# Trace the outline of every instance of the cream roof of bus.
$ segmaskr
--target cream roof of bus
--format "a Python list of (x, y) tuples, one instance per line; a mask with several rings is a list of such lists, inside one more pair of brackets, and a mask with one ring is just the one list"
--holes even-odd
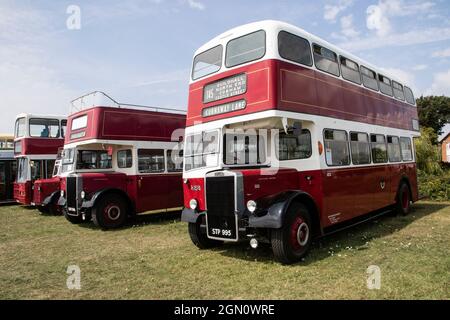
[[(222, 44), (225, 48), (228, 41), (233, 39), (261, 29), (271, 33), (273, 35), (277, 35), (279, 31), (283, 30), (300, 36), (310, 41), (310, 43), (315, 43), (325, 47), (335, 52), (336, 54), (344, 56), (374, 71), (378, 74), (379, 73), (403, 85), (410, 87), (407, 83), (390, 74), (381, 68), (377, 67), (350, 53), (294, 25), (280, 21), (272, 20), (264, 20), (239, 26), (231, 29), (217, 36), (203, 45), (195, 52), (194, 56), (220, 44)], [(267, 50), (264, 59), (268, 59), (273, 58), (282, 59), (278, 54), (271, 56), (270, 54), (270, 50)], [(221, 71), (235, 68), (227, 68), (223, 65)]]
[(16, 120), (19, 118), (37, 118), (54, 119), (63, 120), (67, 119), (67, 116), (55, 115), (47, 115), (39, 114), (25, 113), (21, 113), (16, 116)]

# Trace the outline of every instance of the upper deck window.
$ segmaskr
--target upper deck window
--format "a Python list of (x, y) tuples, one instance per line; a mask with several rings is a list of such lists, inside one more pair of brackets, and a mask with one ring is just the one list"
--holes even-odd
[(385, 94), (391, 96), (393, 95), (393, 90), (391, 84), (391, 80), (388, 78), (380, 74), (378, 74), (378, 78), (380, 86), (380, 91)]
[(404, 89), (405, 97), (407, 102), (412, 105), (415, 105), (415, 101), (414, 96), (412, 90), (408, 87), (405, 86)]
[(376, 73), (373, 71), (363, 66), (361, 66), (360, 71), (361, 69), (362, 81), (364, 86), (371, 89), (378, 91), (378, 83), (376, 79)]
[(76, 130), (84, 128), (87, 126), (87, 115), (83, 115), (83, 116), (78, 117), (72, 120), (71, 130)]
[(339, 68), (338, 63), (337, 54), (330, 50), (324, 47), (314, 44), (313, 47), (315, 64), (318, 69), (334, 75), (339, 77)]
[(347, 80), (351, 81), (358, 84), (361, 84), (361, 78), (358, 64), (355, 62), (342, 56), (340, 56), (341, 67), (342, 77)]
[(309, 66), (312, 66), (312, 62), (311, 49), (309, 42), (305, 39), (285, 31), (280, 31), (278, 35), (278, 48), (280, 56), (285, 59), (301, 64)]
[(262, 58), (265, 54), (266, 49), (265, 40), (266, 35), (264, 30), (260, 30), (255, 32), (245, 35), (229, 41), (227, 45), (226, 51), (225, 62), (226, 67), (232, 67), (252, 61)]
[(61, 120), (61, 128), (60, 137), (62, 138), (66, 137), (65, 136), (67, 125), (67, 120)]
[(403, 88), (403, 86), (399, 83), (395, 81), (392, 81), (393, 90), (394, 96), (398, 99), (402, 100), (403, 101), (405, 100)]
[(26, 121), (25, 118), (20, 118), (16, 120), (15, 127), (15, 136), (16, 138), (23, 137), (25, 134), (25, 128), (26, 130), (25, 121)]
[(195, 80), (210, 74), (217, 72), (221, 67), (222, 63), (223, 45), (219, 45), (204, 52), (199, 54), (194, 58), (192, 74), (192, 79)]
[(59, 120), (55, 119), (49, 119), (33, 118), (29, 120), (29, 124), (30, 136), (32, 137), (53, 138), (57, 138), (59, 135)]

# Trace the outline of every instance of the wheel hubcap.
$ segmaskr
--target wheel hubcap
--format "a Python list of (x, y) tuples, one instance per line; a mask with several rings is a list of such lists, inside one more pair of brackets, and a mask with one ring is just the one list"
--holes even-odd
[(305, 221), (300, 217), (297, 217), (292, 225), (291, 232), (291, 243), (294, 249), (298, 250), (303, 248), (308, 242), (309, 238), (309, 227)]
[(115, 205), (111, 205), (106, 208), (105, 212), (107, 216), (110, 220), (114, 221), (118, 219), (119, 219), (121, 212), (119, 207)]

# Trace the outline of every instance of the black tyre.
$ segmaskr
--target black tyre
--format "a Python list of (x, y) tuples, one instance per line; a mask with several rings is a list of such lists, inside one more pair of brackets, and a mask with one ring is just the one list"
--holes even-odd
[(312, 220), (308, 209), (302, 204), (294, 202), (290, 205), (282, 227), (271, 231), (271, 240), (272, 248), (275, 258), (280, 262), (284, 264), (291, 264), (300, 261), (307, 253), (311, 244), (312, 238), (312, 233), (313, 229), (311, 224)]
[(83, 222), (81, 215), (77, 216), (69, 215), (66, 208), (65, 208), (61, 211), (63, 211), (63, 214), (66, 219), (73, 224), (79, 224)]
[(36, 207), (37, 209), (40, 213), (40, 214), (44, 214), (44, 215), (49, 213), (48, 207), (46, 206), (38, 206)]
[(115, 194), (108, 194), (103, 196), (92, 209), (92, 219), (95, 225), (104, 229), (109, 229), (118, 228), (124, 225), (126, 221), (128, 213), (127, 203), (123, 197), (119, 195)]
[(411, 208), (411, 200), (410, 191), (408, 186), (406, 183), (402, 183), (399, 188), (398, 190), (396, 202), (396, 212), (402, 215), (406, 215), (410, 212)]
[(207, 237), (205, 215), (202, 215), (197, 221), (196, 223), (189, 223), (188, 226), (189, 233), (191, 240), (197, 247), (201, 249), (205, 249), (217, 247), (223, 244), (223, 241), (214, 240)]
[(57, 204), (59, 199), (60, 198), (55, 198), (51, 200), (51, 202), (47, 205), (47, 209), (49, 213), (49, 214), (54, 215), (60, 215), (61, 213), (61, 211)]

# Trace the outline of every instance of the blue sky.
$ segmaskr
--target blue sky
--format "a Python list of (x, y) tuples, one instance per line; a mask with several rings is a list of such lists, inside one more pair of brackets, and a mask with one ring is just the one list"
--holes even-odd
[[(400, 77), (414, 89), (416, 97), (422, 94), (450, 95), (450, 0), (388, 0), (261, 1), (153, 0), (46, 1), (0, 0), (0, 91), (1, 103), (0, 132), (12, 132), (14, 117), (20, 112), (67, 114), (69, 110), (69, 101), (89, 91), (102, 90), (121, 102), (176, 108), (186, 108), (189, 72), (193, 52), (206, 41), (228, 29), (246, 23), (266, 19), (274, 19), (289, 22), (321, 37)], [(65, 24), (70, 15), (66, 12), (69, 5), (77, 5), (81, 11), (81, 30), (69, 30)]]

